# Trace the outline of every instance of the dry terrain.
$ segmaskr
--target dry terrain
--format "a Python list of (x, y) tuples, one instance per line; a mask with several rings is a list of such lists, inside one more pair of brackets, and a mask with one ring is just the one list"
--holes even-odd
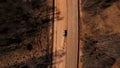
[(82, 60), (83, 64), (82, 68), (120, 68), (120, 36), (120, 1), (118, 0), (84, 0), (82, 3), (82, 18), (81, 35), (81, 39), (83, 43), (83, 56)]

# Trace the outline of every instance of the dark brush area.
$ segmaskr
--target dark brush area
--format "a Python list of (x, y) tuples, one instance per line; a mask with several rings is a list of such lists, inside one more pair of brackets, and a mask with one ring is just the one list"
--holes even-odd
[[(84, 62), (83, 68), (111, 68), (111, 66), (115, 63), (116, 59), (120, 57), (120, 51), (119, 53), (120, 45), (120, 38), (119, 34), (112, 34), (108, 36), (102, 36), (98, 38), (85, 38), (87, 39), (83, 42), (85, 43), (83, 49), (84, 56), (83, 59), (83, 64)], [(104, 44), (101, 43), (105, 42), (104, 43)]]
[[(0, 60), (3, 56), (5, 60), (1, 60), (0, 67), (8, 68), (32, 68), (25, 62), (29, 61), (28, 63), (31, 62), (36, 62), (34, 63), (29, 63), (34, 66), (36, 66), (33, 68), (49, 68), (47, 67), (51, 65), (51, 55), (52, 57), (51, 50), (50, 52), (52, 46), (51, 41), (53, 40), (49, 40), (49, 31), (52, 24), (50, 22), (54, 21), (53, 20), (52, 14), (56, 14), (58, 16), (60, 12), (57, 9), (56, 13), (53, 12), (53, 10), (55, 7), (48, 5), (48, 0), (0, 0)], [(34, 50), (39, 52), (35, 52), (35, 53), (39, 53), (37, 55), (42, 54), (44, 55), (38, 58), (38, 56), (36, 57), (36, 54), (34, 55)], [(26, 55), (22, 57), (24, 58), (21, 58), (22, 54), (19, 56), (16, 55), (17, 53), (20, 54), (20, 52), (24, 52), (22, 53)], [(34, 57), (30, 56), (29, 56), (26, 54), (29, 54), (32, 53)], [(56, 20), (61, 19), (60, 17), (55, 17)], [(28, 59), (30, 60), (23, 60), (28, 56)], [(20, 59), (25, 61), (23, 62), (19, 61)], [(12, 57), (15, 56), (14, 58), (10, 59), (8, 59)], [(39, 49), (39, 51), (37, 49), (38, 47)], [(18, 51), (21, 50), (23, 50), (22, 51)], [(44, 52), (41, 51), (45, 50), (44, 51)], [(5, 56), (9, 55), (8, 56), (8, 57)], [(29, 57), (30, 57), (32, 58), (30, 59)], [(13, 53), (12, 55), (10, 54)], [(14, 62), (16, 63), (11, 63)], [(38, 40), (35, 40), (36, 39)], [(18, 59), (15, 59), (16, 58)], [(3, 63), (4, 62), (6, 63)]]
[(42, 25), (43, 24), (48, 23), (51, 21), (49, 20), (45, 22), (42, 20), (46, 19), (45, 20), (47, 19), (45, 17), (44, 19), (42, 18), (46, 16), (50, 14), (46, 12), (49, 11), (53, 9), (47, 10), (50, 9), (48, 8), (52, 8), (46, 5), (45, 7), (44, 5), (46, 1), (38, 0), (32, 0), (31, 2), (27, 2), (26, 0), (25, 1), (21, 0), (0, 0), (0, 16), (1, 14), (0, 19), (0, 47), (9, 46), (12, 44), (21, 43), (26, 39), (27, 39), (32, 36), (35, 36), (39, 31)]
[(88, 11), (88, 12), (93, 14), (96, 15), (98, 14), (103, 10), (111, 6), (114, 2), (118, 1), (120, 0), (84, 0), (82, 5), (83, 9), (83, 10)]

